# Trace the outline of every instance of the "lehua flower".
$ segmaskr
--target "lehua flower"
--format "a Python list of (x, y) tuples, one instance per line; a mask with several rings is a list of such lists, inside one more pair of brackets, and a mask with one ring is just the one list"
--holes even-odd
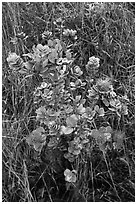
[(15, 53), (10, 53), (8, 57), (7, 56), (7, 61), (9, 65), (9, 67), (15, 71), (16, 71), (22, 68), (23, 66), (23, 62), (22, 58)]
[(104, 79), (98, 79), (96, 83), (96, 87), (99, 92), (102, 93), (108, 93), (113, 90), (112, 83), (110, 79), (111, 78), (106, 78)]
[(90, 57), (88, 62), (86, 66), (87, 70), (93, 69), (97, 69), (100, 65), (100, 63), (99, 65), (100, 59), (95, 57), (96, 56), (91, 56), (93, 57)]
[(7, 61), (8, 63), (12, 63), (16, 62), (16, 60), (20, 57), (15, 53), (10, 53), (8, 57), (7, 56)]
[(77, 174), (76, 170), (69, 171), (71, 170), (67, 169), (64, 171), (65, 181), (72, 183), (75, 183), (76, 181), (76, 174)]
[(93, 138), (95, 138), (96, 141), (99, 146), (105, 144), (106, 142), (111, 140), (112, 132), (112, 128), (109, 126), (105, 127), (103, 126), (98, 129), (100, 130), (94, 129), (93, 129), (91, 134)]

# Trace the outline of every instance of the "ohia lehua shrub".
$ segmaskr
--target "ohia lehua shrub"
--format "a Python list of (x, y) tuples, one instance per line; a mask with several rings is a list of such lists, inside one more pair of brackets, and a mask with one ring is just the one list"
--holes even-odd
[[(49, 39), (45, 45), (40, 44), (32, 47), (32, 52), (19, 56), (15, 53), (9, 53), (7, 61), (12, 72), (20, 75), (28, 80), (29, 79), (25, 76), (32, 75), (36, 72), (42, 77), (42, 81), (35, 89), (33, 96), (37, 124), (37, 128), (32, 131), (30, 135), (26, 136), (26, 141), (30, 147), (40, 154), (43, 148), (50, 148), (51, 150), (58, 149), (62, 152), (63, 157), (71, 163), (75, 170), (75, 162), (80, 155), (84, 153), (90, 156), (96, 147), (105, 154), (109, 150), (122, 148), (124, 137), (124, 133), (121, 131), (115, 131), (110, 119), (115, 117), (119, 120), (127, 115), (128, 115), (128, 100), (126, 96), (117, 95), (113, 87), (113, 82), (111, 78), (107, 76), (103, 77), (98, 75), (100, 66), (100, 59), (96, 56), (90, 56), (85, 68), (81, 68), (80, 65), (75, 64), (75, 55), (74, 55), (70, 45), (67, 45), (66, 38), (71, 35), (76, 37), (76, 31), (67, 29), (62, 33), (65, 37), (65, 42), (61, 39)], [(64, 172), (66, 182), (75, 183), (77, 178), (77, 171), (66, 169)], [(67, 142), (64, 146), (64, 148), (61, 147), (63, 137), (65, 137)]]

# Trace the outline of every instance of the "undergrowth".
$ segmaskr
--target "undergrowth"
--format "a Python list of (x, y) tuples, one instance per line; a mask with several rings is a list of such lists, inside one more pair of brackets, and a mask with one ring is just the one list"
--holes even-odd
[(32, 3), (22, 2), (18, 3), (4, 2), (2, 6), (2, 69), (2, 134), (3, 190), (3, 202), (83, 202), (130, 202), (135, 200), (134, 184), (135, 180), (135, 111), (135, 52), (134, 48), (135, 42), (135, 3), (84, 3), (76, 2)]

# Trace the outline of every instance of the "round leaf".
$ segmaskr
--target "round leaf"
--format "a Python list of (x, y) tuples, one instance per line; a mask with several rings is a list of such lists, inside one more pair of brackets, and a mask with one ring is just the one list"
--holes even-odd
[(45, 46), (44, 44), (43, 49), (44, 54), (49, 54), (51, 50), (46, 44)]
[(48, 147), (56, 147), (58, 143), (57, 138), (56, 137), (52, 137), (51, 139), (50, 137), (50, 140), (48, 144)]
[(43, 49), (44, 49), (42, 44), (38, 44), (36, 48), (41, 51), (43, 51)]
[(112, 133), (112, 128), (109, 126), (106, 127), (106, 132), (108, 133)]
[(77, 149), (73, 150), (72, 154), (77, 156), (78, 155), (82, 152), (81, 151), (80, 149)]
[(97, 138), (100, 134), (98, 130), (97, 129), (93, 129), (91, 132), (91, 136), (94, 138)]
[(33, 68), (33, 64), (29, 62), (25, 62), (24, 64), (26, 68), (26, 69), (31, 70)]
[(67, 107), (68, 108), (64, 111), (68, 114), (73, 112), (73, 108), (74, 107), (71, 106)]
[(100, 108), (98, 111), (99, 116), (102, 116), (103, 117), (105, 113), (104, 108)]
[(86, 109), (87, 108), (83, 107), (83, 104), (79, 104), (81, 105), (77, 108), (78, 113), (81, 114), (85, 113)]
[(60, 43), (56, 44), (55, 47), (56, 51), (60, 52), (62, 49), (62, 47)]
[(36, 143), (34, 145), (34, 149), (39, 152), (41, 152), (43, 145), (44, 144)]
[(48, 46), (51, 47), (53, 46), (53, 41), (52, 40), (48, 40)]
[(95, 111), (99, 111), (99, 106), (97, 105), (95, 105), (94, 109)]
[(106, 98), (103, 97), (102, 102), (103, 100), (104, 105), (108, 107), (109, 105), (109, 103)]
[(119, 150), (119, 149), (123, 148), (124, 143), (123, 145), (125, 133), (120, 131), (116, 131), (113, 136), (114, 143), (113, 144), (115, 148), (115, 149)]
[(71, 53), (68, 49), (66, 52), (66, 58), (69, 60), (71, 60), (72, 56), (71, 57)]
[(106, 141), (111, 139), (111, 134), (109, 133), (104, 133), (104, 137), (106, 138)]
[(99, 128), (99, 132), (104, 133), (106, 132), (106, 128), (102, 126), (102, 127)]
[(50, 54), (48, 56), (49, 61), (54, 64), (55, 63), (55, 59), (59, 58), (58, 57), (57, 52), (55, 49), (52, 49)]
[(72, 182), (76, 182), (76, 171), (75, 170), (71, 171), (68, 169), (67, 168), (64, 172), (65, 179), (66, 181), (71, 183)]
[(67, 168), (64, 172), (64, 176), (66, 176), (70, 175), (71, 171), (68, 169)]
[(69, 127), (61, 126), (61, 134), (69, 135), (70, 134), (73, 132), (73, 128)]
[(43, 67), (46, 67), (48, 64), (48, 58), (44, 60), (43, 63)]
[(45, 142), (47, 137), (45, 133), (45, 131), (43, 127), (40, 127), (38, 128), (31, 133), (26, 139), (26, 141), (29, 145), (33, 145), (36, 151), (41, 151), (41, 149)]
[(81, 97), (81, 95), (77, 95), (75, 99), (75, 103), (76, 102), (80, 101)]
[(74, 113), (73, 115), (72, 115), (66, 119), (67, 126), (70, 127), (76, 127), (77, 125), (78, 118), (77, 117)]

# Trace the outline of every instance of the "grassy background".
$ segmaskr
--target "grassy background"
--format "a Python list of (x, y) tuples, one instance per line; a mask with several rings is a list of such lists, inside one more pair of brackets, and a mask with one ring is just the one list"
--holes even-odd
[[(23, 3), (3, 2), (2, 8), (2, 89), (3, 145), (3, 202), (18, 201), (26, 202), (35, 201), (125, 201), (134, 201), (134, 169), (135, 155), (134, 132), (135, 112), (134, 108), (135, 104), (135, 30), (135, 4), (131, 2), (121, 3), (104, 3), (94, 5), (94, 10), (88, 10), (89, 6), (88, 3), (57, 2), (55, 3)], [(43, 43), (42, 34), (45, 29), (53, 32), (54, 36), (60, 36), (55, 26), (54, 21), (61, 17), (64, 21), (65, 27), (71, 29), (77, 30), (78, 36), (78, 41), (74, 48), (74, 53), (76, 53), (76, 63), (84, 69), (89, 57), (93, 55), (99, 57), (101, 62), (100, 72), (103, 76), (108, 75), (113, 79), (115, 91), (121, 95), (127, 94), (129, 101), (129, 112), (128, 117), (124, 118), (119, 125), (119, 129), (124, 130), (126, 135), (124, 142), (124, 146), (122, 150), (108, 153), (107, 157), (96, 150), (92, 156), (92, 161), (89, 161), (88, 157), (83, 155), (83, 158), (86, 158), (86, 162), (82, 164), (77, 160), (80, 171), (79, 186), (76, 192), (64, 192), (65, 187), (65, 182), (60, 173), (53, 176), (52, 169), (37, 160), (37, 156), (33, 150), (30, 150), (24, 141), (24, 137), (36, 128), (35, 119), (35, 108), (33, 104), (33, 93), (35, 86), (37, 86), (41, 80), (36, 72), (32, 77), (20, 83), (20, 77), (12, 73), (8, 66), (6, 59), (10, 51), (15, 52), (20, 55), (29, 52), (34, 44)], [(19, 32), (25, 32), (27, 39), (17, 38), (17, 44), (12, 42)], [(66, 169), (70, 164), (64, 164)], [(90, 178), (85, 176), (90, 174)], [(84, 179), (81, 178), (84, 173)]]

